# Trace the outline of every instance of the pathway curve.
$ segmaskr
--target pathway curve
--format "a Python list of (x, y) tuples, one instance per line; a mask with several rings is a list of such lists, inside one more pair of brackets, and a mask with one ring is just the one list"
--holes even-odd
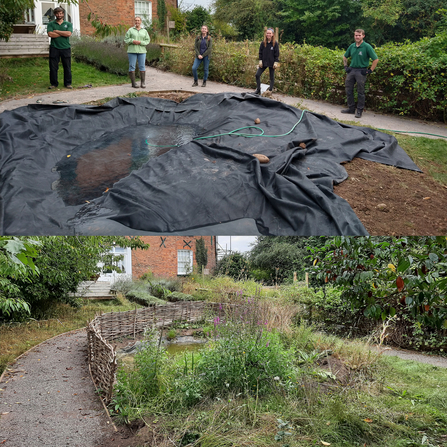
[(87, 364), (87, 339), (85, 329), (55, 337), (40, 344), (23, 355), (5, 373), (0, 384), (0, 445), (7, 447), (30, 447), (35, 446), (68, 447), (95, 447), (104, 436), (113, 432), (99, 397), (96, 395)]
[[(381, 129), (428, 133), (440, 135), (447, 138), (447, 124), (439, 123), (429, 123), (422, 120), (405, 118), (392, 115), (388, 115), (366, 110), (361, 119), (356, 119), (350, 115), (344, 115), (339, 111), (344, 107), (320, 101), (316, 101), (278, 94), (274, 94), (272, 99), (277, 99), (287, 104), (303, 109), (307, 109), (313, 112), (325, 115), (332, 119), (356, 121), (359, 125), (372, 126)], [(44, 104), (51, 104), (55, 101), (65, 101), (69, 104), (80, 104), (101, 99), (127, 95), (127, 94), (141, 92), (141, 89), (132, 89), (129, 83), (113, 86), (90, 88), (76, 88), (76, 82), (74, 82), (74, 89), (70, 90), (63, 88), (43, 94), (36, 95), (20, 99), (3, 101), (0, 105), (0, 112), (31, 104), (36, 104), (37, 99)], [(252, 92), (254, 90), (216, 82), (208, 81), (206, 88), (199, 87), (191, 88), (193, 78), (155, 69), (147, 66), (146, 85), (146, 91), (170, 91), (174, 90), (201, 93), (222, 93), (226, 92), (243, 93)]]

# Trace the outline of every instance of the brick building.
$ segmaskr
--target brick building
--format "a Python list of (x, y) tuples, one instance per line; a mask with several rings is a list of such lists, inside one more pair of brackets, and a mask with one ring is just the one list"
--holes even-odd
[[(91, 0), (79, 4), (80, 28), (81, 34), (85, 34), (92, 35), (95, 30), (88, 21), (88, 17), (89, 13), (97, 15), (103, 22), (113, 26), (123, 24), (129, 27), (133, 25), (135, 16), (141, 16), (143, 20), (143, 24), (147, 22), (151, 22), (158, 17), (157, 10), (157, 0)], [(165, 0), (166, 5), (178, 7), (178, 0)]]
[[(201, 236), (142, 236), (141, 239), (151, 247), (147, 250), (132, 250), (132, 277), (135, 279), (150, 271), (156, 276), (171, 277), (184, 275), (192, 272), (193, 268), (196, 267), (196, 241)], [(217, 252), (216, 236), (203, 236), (207, 252), (208, 261), (206, 269), (210, 271), (216, 266)]]
[[(186, 275), (192, 272), (196, 264), (196, 240), (202, 236), (141, 236), (141, 240), (151, 246), (146, 250), (114, 247), (111, 252), (121, 257), (118, 264), (122, 273), (108, 271), (101, 274), (98, 280), (100, 282), (106, 282), (110, 284), (123, 277), (131, 277), (136, 280), (145, 273), (151, 273), (155, 276), (160, 277), (176, 277)], [(208, 264), (207, 262), (205, 273), (212, 272), (216, 265), (217, 259), (217, 245), (216, 236), (204, 236), (203, 238), (207, 252)]]
[[(91, 0), (77, 4), (69, 4), (57, 1), (39, 0), (35, 0), (35, 7), (25, 11), (25, 15), (24, 22), (28, 24), (36, 24), (36, 34), (46, 34), (46, 27), (49, 22), (55, 19), (53, 11), (58, 6), (62, 7), (66, 12), (65, 19), (73, 24), (73, 30), (74, 34), (85, 34), (92, 35), (95, 31), (88, 21), (88, 14), (95, 15), (105, 23), (112, 25), (117, 25), (121, 24), (128, 27), (133, 26), (135, 16), (141, 16), (144, 23), (151, 22), (158, 17), (157, 12), (157, 0)], [(165, 0), (166, 6), (171, 5), (178, 8), (178, 0)]]

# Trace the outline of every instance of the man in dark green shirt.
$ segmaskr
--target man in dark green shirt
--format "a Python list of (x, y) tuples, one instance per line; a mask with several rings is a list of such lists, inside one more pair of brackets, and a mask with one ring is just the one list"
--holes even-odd
[(50, 81), (50, 89), (56, 88), (58, 85), (58, 75), (59, 59), (62, 63), (64, 72), (64, 83), (65, 87), (70, 89), (72, 88), (71, 61), (71, 49), (69, 39), (73, 30), (71, 22), (64, 21), (64, 10), (60, 7), (58, 7), (53, 10), (56, 20), (50, 22), (47, 26), (47, 34), (51, 39), (49, 55)]
[[(345, 84), (348, 108), (341, 111), (343, 113), (355, 114), (355, 118), (361, 118), (365, 104), (365, 86), (367, 75), (372, 73), (376, 67), (378, 62), (378, 58), (372, 46), (364, 41), (365, 33), (361, 28), (354, 31), (354, 38), (355, 42), (349, 46), (343, 57), (344, 68), (347, 74)], [(358, 100), (356, 109), (354, 97), (354, 86), (357, 82), (357, 92)], [(348, 66), (348, 58), (351, 58), (350, 66)], [(370, 69), (369, 67), (370, 59), (372, 62)]]

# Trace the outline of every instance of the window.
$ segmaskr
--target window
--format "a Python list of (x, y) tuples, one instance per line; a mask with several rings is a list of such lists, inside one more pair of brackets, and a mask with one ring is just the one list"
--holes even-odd
[(192, 272), (193, 268), (193, 251), (191, 250), (178, 250), (178, 275), (186, 275)]
[(152, 3), (149, 1), (140, 0), (136, 0), (134, 4), (135, 4), (135, 16), (137, 16), (141, 17), (143, 25), (144, 26), (151, 23), (152, 19)]
[(26, 9), (24, 13), (24, 17), (25, 23), (35, 23), (35, 18), (34, 9)]

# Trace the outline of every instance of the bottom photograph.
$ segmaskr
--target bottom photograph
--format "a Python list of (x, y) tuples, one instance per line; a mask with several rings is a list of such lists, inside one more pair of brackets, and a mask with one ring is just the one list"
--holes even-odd
[(190, 447), (419, 446), (447, 446), (447, 236), (400, 237), (196, 236), (0, 236), (0, 445), (8, 447), (50, 446), (115, 447)]

